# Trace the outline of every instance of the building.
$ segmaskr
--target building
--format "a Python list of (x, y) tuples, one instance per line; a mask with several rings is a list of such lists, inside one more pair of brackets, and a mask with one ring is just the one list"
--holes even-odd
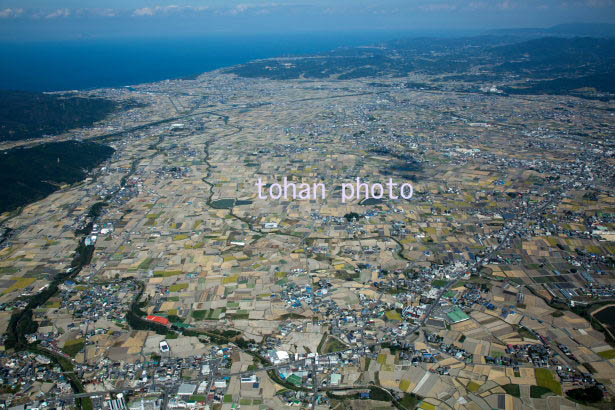
[(177, 394), (179, 396), (192, 396), (197, 388), (197, 386), (193, 384), (185, 383), (183, 383), (179, 386)]
[(451, 311), (451, 312), (447, 313), (448, 318), (454, 323), (458, 323), (467, 320), (471, 319), (470, 318), (467, 314), (457, 307)]
[(161, 324), (167, 327), (170, 327), (171, 325), (168, 319), (164, 317), (152, 315), (148, 315), (145, 320), (156, 323)]
[(119, 393), (116, 397), (116, 399), (111, 399), (106, 401), (106, 405), (112, 410), (125, 410), (126, 408), (126, 404), (122, 393)]
[(242, 377), (241, 379), (241, 383), (256, 383), (258, 380), (255, 374), (252, 375), (247, 377)]

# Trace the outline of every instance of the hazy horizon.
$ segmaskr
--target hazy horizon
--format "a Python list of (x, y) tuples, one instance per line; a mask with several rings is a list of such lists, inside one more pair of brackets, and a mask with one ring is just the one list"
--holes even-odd
[(156, 2), (137, 0), (116, 1), (70, 0), (47, 1), (37, 0), (0, 0), (0, 40), (7, 41), (126, 37), (188, 36), (231, 33), (236, 34), (273, 34), (317, 32), (390, 31), (432, 32), (479, 32), (492, 29), (548, 27), (560, 24), (581, 22), (609, 23), (615, 20), (615, 0), (540, 1), (518, 0), (486, 1), (474, 0), (451, 1), (403, 0), (338, 0), (334, 2), (319, 0), (295, 0), (275, 1), (253, 0), (249, 2), (234, 0), (185, 1), (181, 2), (160, 0)]
[(248, 2), (237, 0), (183, 0), (159, 0), (155, 2), (142, 0), (110, 0), (103, 2), (96, 0), (0, 0), (0, 54), (5, 62), (0, 68), (0, 88), (45, 91), (119, 86), (188, 76), (261, 58), (323, 52), (342, 46), (371, 45), (394, 39), (427, 36), (453, 37), (482, 34), (494, 29), (545, 28), (573, 22), (609, 23), (615, 15), (615, 0), (599, 0), (562, 2), (554, 1), (505, 0), (492, 2), (477, 0), (338, 0), (333, 2), (322, 0), (252, 0)]

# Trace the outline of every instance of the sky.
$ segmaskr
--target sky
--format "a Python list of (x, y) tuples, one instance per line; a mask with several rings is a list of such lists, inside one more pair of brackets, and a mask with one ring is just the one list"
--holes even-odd
[(146, 37), (224, 33), (245, 34), (326, 31), (336, 32), (345, 31), (480, 31), (499, 28), (546, 27), (558, 24), (576, 22), (610, 23), (615, 21), (615, 0), (183, 0), (0, 0), (0, 40), (40, 40), (118, 37), (126, 36)]

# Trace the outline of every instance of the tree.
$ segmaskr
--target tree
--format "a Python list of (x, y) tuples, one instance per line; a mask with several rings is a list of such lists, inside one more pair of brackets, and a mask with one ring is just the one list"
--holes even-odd
[(601, 401), (603, 397), (603, 393), (601, 389), (596, 386), (585, 388), (578, 388), (569, 390), (565, 393), (569, 397), (580, 402), (587, 403), (593, 403)]

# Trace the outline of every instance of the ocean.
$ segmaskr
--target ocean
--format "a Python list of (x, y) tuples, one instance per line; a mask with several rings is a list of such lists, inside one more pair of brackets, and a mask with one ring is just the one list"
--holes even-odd
[(96, 39), (61, 41), (17, 42), (0, 42), (0, 89), (39, 91), (55, 91), (124, 86), (189, 76), (220, 68), (244, 63), (255, 59), (291, 55), (302, 55), (327, 51), (343, 46), (374, 44), (405, 36), (400, 32), (372, 32), (368, 33), (311, 33), (307, 34), (212, 35), (195, 37), (107, 39)]

